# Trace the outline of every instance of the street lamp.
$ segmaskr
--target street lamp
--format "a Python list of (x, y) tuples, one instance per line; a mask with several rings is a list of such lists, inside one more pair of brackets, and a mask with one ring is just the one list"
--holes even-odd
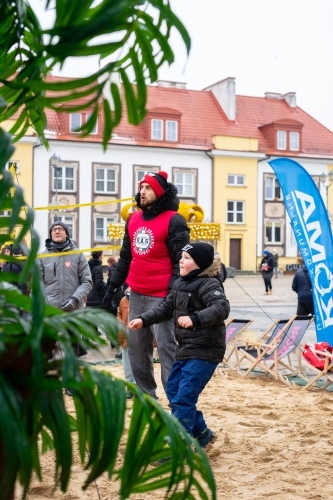
[(58, 204), (58, 175), (62, 173), (62, 166), (63, 162), (60, 156), (56, 156), (54, 152), (50, 160), (52, 168), (53, 166), (54, 171), (55, 183), (54, 181), (55, 195), (55, 202), (57, 206)]

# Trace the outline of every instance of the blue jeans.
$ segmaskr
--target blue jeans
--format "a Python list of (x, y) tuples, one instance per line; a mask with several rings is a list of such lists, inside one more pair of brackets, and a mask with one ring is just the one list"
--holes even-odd
[(128, 348), (122, 348), (122, 363), (124, 372), (124, 376), (126, 381), (132, 383), (136, 383), (131, 366), (128, 353)]
[[(153, 354), (153, 347), (154, 335), (156, 341), (159, 357), (161, 369), (161, 379), (165, 392), (168, 378), (175, 357), (176, 345), (172, 320), (168, 320), (152, 326), (140, 328), (134, 331), (128, 329), (129, 339), (128, 352), (133, 373), (137, 385), (145, 392), (156, 398), (156, 382), (154, 377)], [(159, 305), (164, 299), (160, 297), (152, 297), (136, 293), (132, 289), (131, 293), (129, 307), (129, 321), (138, 317), (143, 313)]]
[(169, 376), (167, 387), (167, 396), (171, 405), (172, 413), (181, 423), (189, 434), (196, 437), (205, 430), (206, 424), (202, 412), (197, 410), (196, 406), (199, 396), (211, 378), (218, 364), (199, 359), (191, 359), (184, 361), (175, 361)]

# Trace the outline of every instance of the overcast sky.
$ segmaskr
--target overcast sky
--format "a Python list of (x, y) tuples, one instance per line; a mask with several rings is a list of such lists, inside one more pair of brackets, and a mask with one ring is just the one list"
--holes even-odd
[[(192, 49), (188, 60), (178, 36), (173, 38), (173, 47), (176, 53), (176, 63), (170, 68), (162, 68), (159, 79), (185, 82), (188, 89), (201, 89), (211, 84), (230, 76), (236, 78), (236, 94), (264, 97), (264, 92), (296, 92), (297, 105), (333, 131), (333, 0), (171, 0), (172, 8), (187, 28), (192, 39)], [(87, 73), (87, 64), (74, 64), (66, 64), (61, 74), (65, 76), (81, 76)], [(31, 5), (40, 12), (40, 7), (46, 1), (30, 0)]]

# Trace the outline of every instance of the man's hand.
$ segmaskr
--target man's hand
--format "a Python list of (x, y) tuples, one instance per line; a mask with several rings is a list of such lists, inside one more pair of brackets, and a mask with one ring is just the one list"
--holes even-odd
[(138, 318), (139, 319), (134, 319), (128, 323), (128, 327), (132, 330), (135, 330), (142, 327), (143, 326), (143, 322), (142, 319)]
[(70, 312), (77, 309), (78, 307), (78, 303), (79, 303), (78, 299), (74, 297), (70, 297), (70, 299), (69, 299), (62, 304), (61, 304), (60, 308), (64, 311), (66, 312)]
[(178, 324), (183, 328), (189, 328), (193, 326), (193, 323), (189, 316), (183, 316), (178, 318)]
[(107, 290), (102, 302), (102, 308), (114, 314), (118, 311), (114, 312), (114, 305), (112, 305), (113, 300), (114, 302), (114, 297), (116, 290), (112, 290), (109, 286), (108, 290)]

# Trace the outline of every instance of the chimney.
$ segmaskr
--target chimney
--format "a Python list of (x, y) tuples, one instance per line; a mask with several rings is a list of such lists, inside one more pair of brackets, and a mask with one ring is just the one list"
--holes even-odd
[(280, 93), (272, 92), (267, 92), (264, 94), (266, 98), (277, 99), (281, 99), (282, 97)]
[(177, 82), (165, 80), (159, 80), (156, 82), (156, 86), (170, 88), (186, 89), (186, 83), (182, 82)]
[(229, 120), (235, 121), (236, 117), (236, 105), (235, 82), (235, 77), (229, 77), (208, 87), (203, 90), (213, 91), (212, 92)]
[(296, 107), (296, 93), (294, 92), (288, 92), (281, 97), (286, 100), (286, 101), (290, 107)]

